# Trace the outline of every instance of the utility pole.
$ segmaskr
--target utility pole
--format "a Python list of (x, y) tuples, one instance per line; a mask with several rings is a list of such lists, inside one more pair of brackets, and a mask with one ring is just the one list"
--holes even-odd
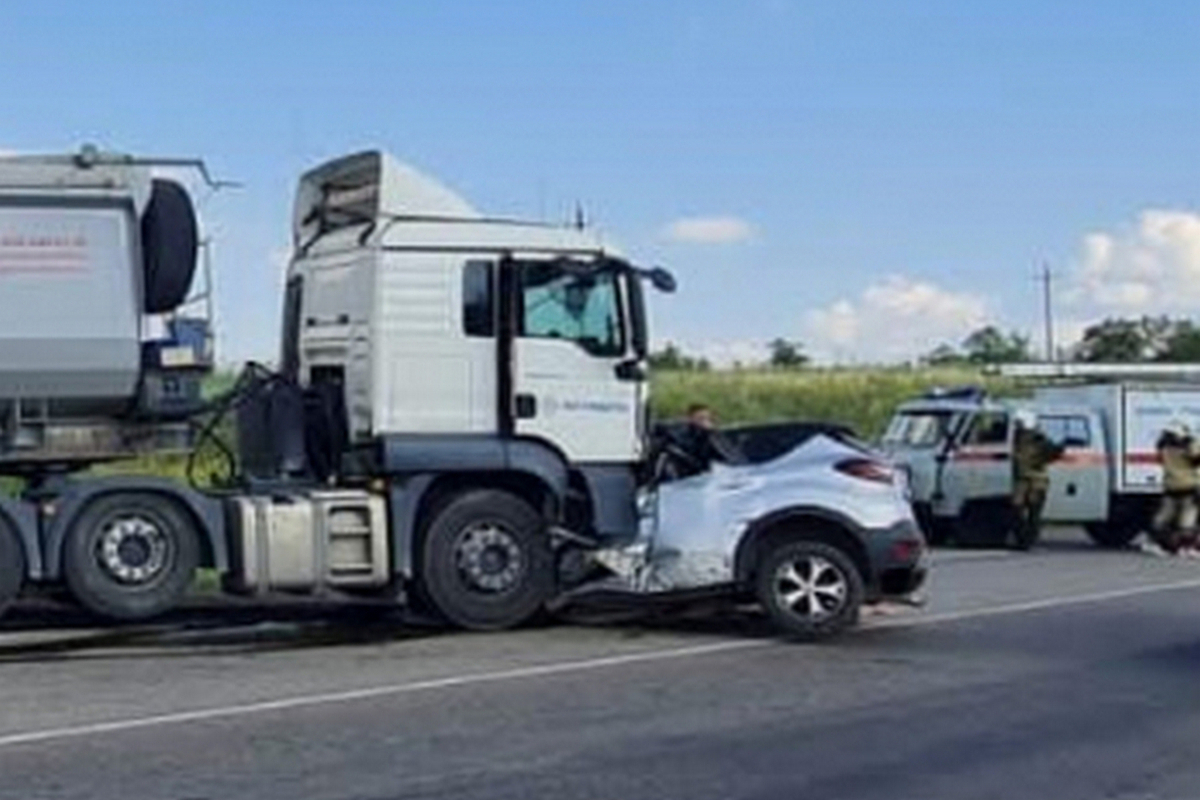
[(1043, 287), (1043, 304), (1046, 356), (1047, 362), (1057, 362), (1057, 356), (1054, 345), (1053, 305), (1052, 296), (1053, 275), (1048, 263), (1043, 263), (1040, 279)]

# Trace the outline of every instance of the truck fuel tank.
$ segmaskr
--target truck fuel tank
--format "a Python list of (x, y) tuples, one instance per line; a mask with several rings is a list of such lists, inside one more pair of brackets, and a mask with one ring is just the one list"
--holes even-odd
[(233, 564), (228, 588), (234, 592), (250, 594), (272, 591), (308, 593), (324, 589), (363, 589), (384, 587), (390, 578), (387, 518), (384, 498), (359, 490), (331, 490), (277, 494), (237, 496), (228, 501)]

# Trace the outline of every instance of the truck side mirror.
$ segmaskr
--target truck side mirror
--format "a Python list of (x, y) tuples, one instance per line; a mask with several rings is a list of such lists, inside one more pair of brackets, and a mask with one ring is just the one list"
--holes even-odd
[(647, 271), (647, 275), (652, 285), (659, 291), (666, 293), (674, 293), (677, 288), (677, 283), (675, 278), (671, 272), (664, 268), (660, 267), (655, 267)]

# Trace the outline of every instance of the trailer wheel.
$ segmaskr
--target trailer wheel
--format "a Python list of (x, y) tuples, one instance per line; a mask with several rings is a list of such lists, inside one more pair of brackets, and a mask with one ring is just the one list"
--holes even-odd
[(844, 551), (823, 542), (808, 540), (785, 540), (766, 549), (756, 567), (756, 592), (761, 603), (774, 623), (788, 635), (802, 641), (816, 641), (832, 637), (857, 624), (865, 592), (862, 578), (852, 559)]
[(554, 575), (553, 559), (541, 516), (525, 501), (507, 492), (492, 490), (471, 490), (451, 500), (433, 517), (423, 541), (419, 587), (432, 609), (456, 626), (474, 630), (493, 630), (513, 627), (529, 620), (540, 611), (552, 591)]
[(141, 620), (159, 615), (175, 607), (191, 583), (200, 555), (198, 531), (189, 516), (170, 500), (155, 494), (124, 492), (105, 495), (89, 503), (70, 526), (64, 548), (64, 573), (67, 585), (75, 599), (87, 609), (107, 618), (118, 620)]
[(1, 615), (18, 595), (24, 582), (26, 567), (24, 549), (15, 532), (4, 520), (0, 518), (0, 613)]

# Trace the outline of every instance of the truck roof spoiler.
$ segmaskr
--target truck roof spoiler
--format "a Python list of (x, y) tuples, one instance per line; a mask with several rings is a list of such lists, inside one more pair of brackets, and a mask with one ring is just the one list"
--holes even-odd
[(1200, 381), (1200, 363), (1154, 363), (1136, 364), (1114, 363), (1077, 363), (1073, 362), (1053, 363), (1036, 363), (991, 365), (985, 368), (985, 373), (1010, 378), (1050, 381), (1057, 380), (1088, 380), (1109, 381), (1132, 380), (1165, 380)]

